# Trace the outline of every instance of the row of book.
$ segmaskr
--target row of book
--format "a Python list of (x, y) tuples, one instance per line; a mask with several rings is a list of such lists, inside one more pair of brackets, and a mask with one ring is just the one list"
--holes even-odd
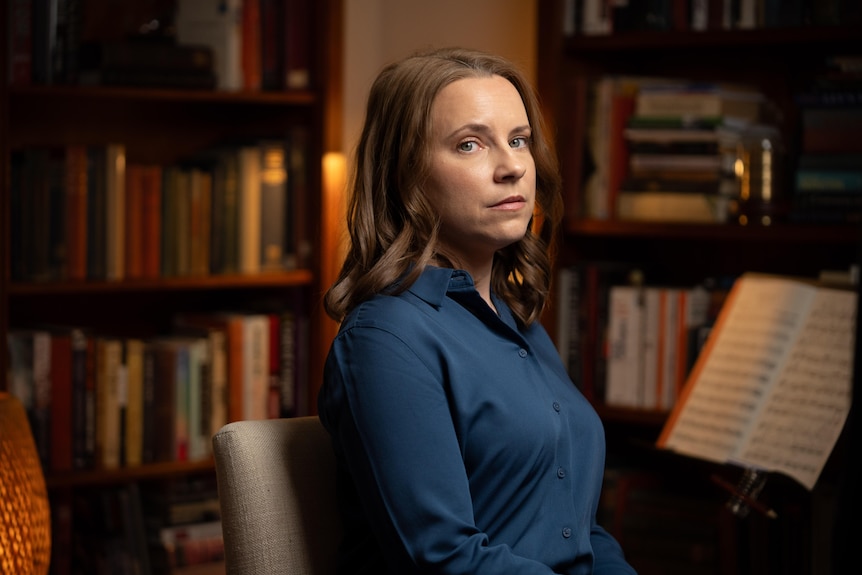
[(591, 402), (612, 406), (663, 411), (669, 410), (677, 399), (726, 291), (714, 285), (686, 287), (647, 284), (642, 267), (620, 262), (586, 261), (559, 270), (557, 281), (557, 348), (572, 380)]
[(796, 96), (801, 118), (800, 153), (796, 166), (794, 195), (790, 217), (797, 221), (824, 223), (862, 223), (862, 143), (858, 138), (862, 125), (862, 56), (842, 56), (829, 59), (825, 69), (814, 81), (810, 89)]
[(30, 148), (14, 150), (11, 155), (11, 277), (16, 281), (117, 280), (236, 273), (246, 274), (294, 269), (307, 263), (310, 250), (303, 213), (306, 191), (305, 140), (299, 127), (285, 140), (268, 140), (204, 151), (186, 164), (168, 165), (126, 164), (125, 145), (72, 145), (56, 148)]
[(855, 3), (838, 0), (796, 0), (792, 1), (770, 0), (644, 0), (639, 2), (596, 0), (567, 0), (565, 22), (567, 35), (601, 35), (639, 31), (696, 31), (719, 30), (749, 30), (810, 25), (823, 26), (837, 26), (862, 21), (862, 11)]
[(52, 496), (52, 549), (51, 572), (56, 575), (79, 573), (114, 575), (143, 575), (224, 574), (224, 545), (217, 489), (214, 478), (191, 476), (185, 479), (156, 483), (134, 483), (57, 493)]
[(308, 319), (297, 312), (287, 310), (273, 313), (239, 312), (182, 314), (175, 317), (175, 331), (169, 335), (139, 338), (104, 334), (76, 327), (13, 329), (8, 334), (9, 391), (20, 398), (28, 412), (42, 465), (49, 474), (74, 470), (113, 469), (160, 462), (199, 461), (211, 458), (211, 436), (229, 421), (292, 416), (306, 414)]
[(166, 3), (147, 3), (129, 12), (127, 6), (118, 7), (106, 0), (10, 0), (8, 19), (9, 47), (9, 80), (12, 85), (49, 84), (89, 84), (239, 91), (306, 89), (310, 86), (310, 2), (306, 0), (184, 0)]
[[(775, 179), (762, 174), (764, 166), (752, 161), (757, 155), (750, 148), (767, 137), (776, 142), (781, 142), (781, 133), (764, 122), (768, 105), (762, 93), (748, 86), (717, 83), (697, 83), (675, 78), (609, 75), (599, 78), (593, 87), (591, 123), (588, 130), (588, 144), (593, 170), (584, 184), (584, 215), (589, 218), (676, 222), (721, 223), (728, 221), (737, 199), (765, 181), (774, 186)], [(769, 168), (775, 170), (780, 165), (777, 148)], [(773, 197), (777, 190), (769, 190)]]

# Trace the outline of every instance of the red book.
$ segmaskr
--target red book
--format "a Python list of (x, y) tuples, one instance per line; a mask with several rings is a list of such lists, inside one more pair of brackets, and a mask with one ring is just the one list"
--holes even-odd
[(73, 432), (72, 351), (71, 338), (69, 334), (59, 333), (53, 333), (51, 337), (51, 387), (52, 393), (50, 411), (51, 416), (50, 429), (50, 455), (49, 464), (52, 472), (73, 470)]
[(130, 279), (137, 279), (143, 277), (143, 190), (146, 168), (140, 165), (130, 164), (126, 167), (125, 229), (125, 276)]
[(285, 0), (284, 18), (285, 23), (284, 30), (285, 37), (283, 44), (285, 50), (284, 61), (285, 89), (308, 89), (311, 83), (310, 78), (310, 57), (309, 40), (312, 29), (309, 11), (311, 3), (306, 0)]
[(242, 0), (242, 34), (241, 57), (244, 90), (257, 91), (261, 89), (262, 79), (262, 73), (261, 69), (262, 63), (261, 22), (260, 0)]
[(142, 237), (141, 244), (142, 276), (149, 279), (157, 279), (161, 274), (162, 198), (162, 166), (154, 165), (146, 168), (143, 175), (141, 190), (141, 233)]
[(281, 329), (281, 318), (279, 314), (268, 314), (269, 326), (269, 383), (268, 418), (276, 418), (280, 417), (281, 407), (281, 345), (280, 341)]

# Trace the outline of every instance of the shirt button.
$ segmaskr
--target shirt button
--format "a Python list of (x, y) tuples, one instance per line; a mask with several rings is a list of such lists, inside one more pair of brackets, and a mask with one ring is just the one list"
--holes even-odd
[(521, 358), (523, 358), (527, 357), (528, 353), (525, 349), (522, 348), (521, 350), (520, 348), (518, 353)]
[(560, 467), (559, 467), (557, 471), (557, 474), (558, 478), (562, 479), (563, 478), (566, 476), (566, 472), (564, 468)]
[(565, 527), (562, 531), (562, 536), (567, 539), (571, 537), (572, 533), (572, 532), (571, 528)]
[(553, 408), (556, 412), (560, 412), (561, 407), (560, 403), (556, 402), (553, 403)]

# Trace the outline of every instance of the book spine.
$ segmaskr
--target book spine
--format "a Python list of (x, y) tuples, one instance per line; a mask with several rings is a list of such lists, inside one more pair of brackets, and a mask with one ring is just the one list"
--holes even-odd
[(311, 85), (310, 36), (311, 24), (309, 11), (310, 3), (303, 0), (285, 0), (284, 25), (285, 31), (284, 52), (284, 86), (290, 90), (308, 89)]
[(284, 144), (268, 142), (261, 144), (261, 156), (262, 164), (260, 176), (260, 211), (261, 217), (259, 267), (265, 272), (285, 269), (285, 250), (287, 203), (287, 175)]
[(50, 446), (51, 457), (48, 469), (54, 472), (72, 471), (73, 467), (73, 425), (72, 421), (74, 405), (73, 400), (72, 375), (72, 343), (70, 334), (54, 333), (51, 337), (51, 410), (50, 427), (51, 431)]
[(7, 5), (8, 9), (8, 80), (11, 86), (26, 86), (32, 84), (33, 49), (32, 22), (33, 0), (9, 0)]

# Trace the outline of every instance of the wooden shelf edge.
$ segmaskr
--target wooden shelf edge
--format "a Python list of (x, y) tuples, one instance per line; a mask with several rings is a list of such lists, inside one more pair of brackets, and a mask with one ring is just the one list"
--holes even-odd
[(223, 290), (243, 288), (290, 287), (308, 285), (312, 283), (313, 275), (310, 270), (302, 269), (290, 271), (254, 274), (242, 274), (178, 277), (140, 280), (98, 281), (79, 281), (11, 283), (8, 288), (8, 296), (44, 294), (48, 295), (63, 294), (135, 292), (159, 292), (209, 290)]
[(760, 28), (746, 30), (664, 31), (660, 30), (652, 31), (623, 32), (603, 35), (577, 35), (565, 39), (565, 50), (575, 58), (587, 52), (593, 56), (597, 53), (606, 52), (610, 53), (635, 49), (640, 50), (670, 50), (680, 48), (703, 48), (710, 49), (719, 46), (724, 47), (731, 45), (737, 48), (744, 47), (767, 47), (780, 48), (786, 46), (797, 46), (802, 43), (809, 47), (854, 44), (858, 47), (862, 41), (862, 34), (857, 26), (822, 26), (814, 27)]
[(74, 471), (62, 473), (55, 472), (46, 474), (46, 485), (49, 490), (68, 488), (129, 483), (149, 479), (161, 479), (195, 473), (214, 472), (214, 462), (212, 458), (204, 460), (192, 462), (165, 462), (113, 469), (105, 469), (82, 471)]
[(10, 100), (34, 98), (56, 99), (117, 100), (148, 102), (158, 101), (165, 102), (207, 102), (231, 104), (263, 104), (285, 106), (309, 106), (316, 102), (316, 95), (311, 90), (277, 91), (241, 91), (235, 92), (208, 90), (195, 90), (160, 88), (145, 88), (110, 86), (46, 85), (32, 85), (30, 86), (12, 86), (8, 87)]
[(573, 237), (648, 238), (671, 239), (675, 238), (735, 241), (758, 241), (832, 243), (846, 244), (862, 240), (862, 226), (844, 225), (777, 224), (772, 226), (742, 226), (731, 224), (702, 224), (635, 222), (612, 220), (579, 219), (565, 222), (566, 234)]
[(635, 425), (644, 427), (655, 428), (659, 428), (663, 426), (668, 416), (669, 412), (660, 410), (652, 410), (628, 408), (610, 406), (603, 404), (599, 404), (594, 407), (601, 419), (606, 423)]

